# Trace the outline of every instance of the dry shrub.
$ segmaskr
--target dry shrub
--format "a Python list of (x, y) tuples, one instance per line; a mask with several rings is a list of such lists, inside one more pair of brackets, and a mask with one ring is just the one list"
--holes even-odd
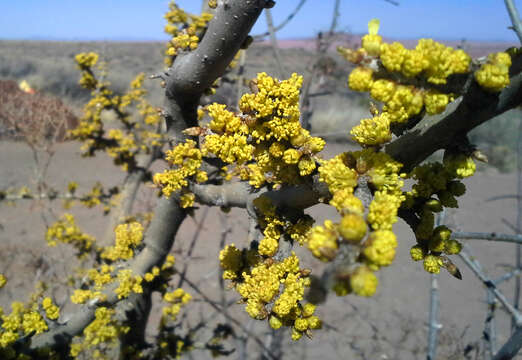
[(37, 147), (45, 147), (45, 143), (63, 141), (68, 130), (77, 126), (78, 120), (72, 111), (61, 100), (54, 97), (37, 92), (30, 94), (21, 90), (16, 82), (12, 80), (0, 80), (0, 137), (7, 137), (17, 140), (23, 140)]

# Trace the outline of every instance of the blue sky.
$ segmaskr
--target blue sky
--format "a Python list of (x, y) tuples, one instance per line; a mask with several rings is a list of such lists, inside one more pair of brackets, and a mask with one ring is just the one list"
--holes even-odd
[[(168, 0), (0, 0), (0, 39), (103, 40), (163, 40), (167, 38), (162, 32), (165, 22), (162, 16), (167, 8)], [(381, 35), (393, 38), (408, 38), (433, 37), (438, 39), (455, 40), (465, 39), (472, 40), (518, 42), (517, 38), (512, 31), (506, 28), (511, 24), (502, 0), (398, 0), (400, 6), (394, 6), (383, 0), (341, 0), (341, 8), (338, 29), (355, 33), (365, 33), (368, 20), (375, 17), (381, 20)], [(277, 35), (281, 38), (311, 37), (319, 31), (328, 29), (334, 2), (333, 0), (307, 0), (301, 11), (287, 27)], [(276, 25), (287, 16), (297, 4), (299, 0), (276, 0), (276, 5), (272, 12)], [(188, 11), (197, 12), (201, 6), (201, 0), (178, 0), (177, 3)], [(258, 33), (266, 30), (263, 15), (252, 33)], [(522, 0), (514, 2), (522, 13)]]

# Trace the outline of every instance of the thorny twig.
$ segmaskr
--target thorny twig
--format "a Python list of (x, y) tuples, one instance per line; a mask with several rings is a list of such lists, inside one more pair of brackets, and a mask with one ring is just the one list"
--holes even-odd
[[(439, 322), (438, 316), (439, 318), (440, 297), (438, 283), (438, 274), (431, 274), (430, 304), (429, 319), (428, 344), (427, 353), (427, 360), (432, 360), (436, 359), (436, 353), (438, 342), (438, 333), (442, 326)], [(438, 226), (444, 223), (445, 212), (443, 210), (437, 217), (435, 226)]]
[(507, 299), (497, 287), (494, 282), (485, 275), (477, 261), (471, 257), (468, 253), (467, 249), (464, 248), (459, 255), (464, 262), (472, 271), (493, 294), (499, 301), (504, 307), (507, 311), (515, 320), (517, 326), (522, 326), (522, 316), (519, 311), (512, 306)]
[(272, 49), (274, 54), (274, 58), (276, 62), (278, 71), (278, 76), (282, 79), (285, 75), (282, 61), (280, 55), (278, 47), (277, 40), (274, 27), (271, 13), (270, 9), (265, 9), (265, 13), (266, 19), (267, 24), (270, 35), (270, 41)]
[(466, 232), (453, 232), (451, 236), (452, 239), (482, 240), (505, 242), (520, 244), (522, 243), (522, 235), (518, 235), (500, 234), (492, 232), (492, 233), (467, 232)]
[[(274, 27), (274, 32), (277, 32), (286, 26), (295, 16), (299, 11), (306, 1), (307, 0), (300, 0), (293, 12), (280, 24), (279, 25)], [(270, 35), (270, 31), (266, 31), (265, 33), (259, 34), (253, 36), (254, 40), (260, 40)]]

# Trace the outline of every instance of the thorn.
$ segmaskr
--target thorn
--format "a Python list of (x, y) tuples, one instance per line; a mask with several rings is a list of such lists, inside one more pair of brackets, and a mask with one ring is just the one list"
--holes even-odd
[(473, 150), (472, 157), (479, 161), (486, 163), (488, 163), (488, 159), (486, 155), (479, 150), (478, 149), (474, 151)]
[(165, 80), (162, 74), (153, 74), (149, 76), (149, 79), (158, 79)]

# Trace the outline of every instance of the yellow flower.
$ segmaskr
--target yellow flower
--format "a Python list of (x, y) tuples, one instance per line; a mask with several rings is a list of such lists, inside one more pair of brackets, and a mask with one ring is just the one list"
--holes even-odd
[(475, 173), (476, 166), (472, 158), (463, 154), (445, 153), (443, 163), (451, 175), (458, 178), (463, 178), (471, 176)]
[(307, 246), (314, 256), (318, 258), (323, 261), (331, 261), (335, 256), (337, 252), (338, 247), (337, 240), (337, 235), (334, 224), (330, 220), (326, 220), (323, 226), (317, 226), (312, 228), (308, 236)]
[(362, 119), (359, 125), (353, 127), (350, 133), (353, 139), (361, 145), (364, 146), (381, 145), (391, 140), (390, 121), (389, 113), (384, 113), (369, 119)]
[(350, 277), (350, 285), (353, 292), (358, 295), (368, 297), (373, 295), (376, 291), (378, 283), (378, 279), (370, 269), (365, 266), (360, 266), (362, 267), (357, 268), (354, 273)]
[(351, 243), (359, 243), (364, 237), (366, 235), (367, 227), (366, 223), (364, 219), (361, 215), (351, 213), (344, 216), (341, 221), (338, 227), (338, 230), (341, 236), (347, 241)]
[(427, 254), (424, 248), (419, 245), (414, 245), (410, 250), (410, 254), (412, 259), (415, 261), (423, 260), (426, 256)]
[(370, 90), (370, 94), (373, 99), (383, 102), (389, 101), (392, 97), (395, 91), (396, 84), (392, 81), (384, 79), (380, 79), (373, 82)]
[(290, 164), (294, 164), (298, 163), (300, 156), (301, 158), (301, 154), (298, 150), (294, 149), (287, 149), (284, 153), (283, 155), (283, 159), (285, 163)]
[(325, 182), (328, 186), (331, 193), (335, 193), (335, 191), (348, 188), (354, 188), (357, 184), (357, 173), (354, 169), (348, 168), (345, 164), (349, 153), (342, 153), (331, 159), (323, 161), (318, 169), (320, 175), (319, 177), (320, 181)]
[(348, 213), (353, 213), (361, 215), (365, 214), (364, 213), (364, 207), (361, 200), (356, 197), (353, 193), (353, 190), (349, 188), (345, 188), (334, 192), (333, 196), (329, 203), (336, 208), (339, 212), (343, 214)]
[(488, 62), (482, 65), (480, 69), (475, 72), (475, 78), (479, 84), (481, 86), (490, 91), (495, 92), (502, 90), (505, 87), (510, 84), (509, 73), (509, 68), (511, 65), (511, 58), (508, 53), (499, 52), (501, 53), (490, 54), (488, 57)]
[(424, 93), (424, 102), (426, 109), (427, 114), (436, 114), (440, 113), (444, 111), (449, 101), (453, 100), (448, 94), (440, 93), (434, 90), (429, 91)]
[(369, 68), (359, 66), (352, 70), (348, 78), (348, 85), (352, 90), (357, 91), (364, 92), (369, 91), (373, 82), (373, 78), (372, 77), (373, 71)]
[(460, 253), (462, 246), (457, 240), (451, 239), (447, 241), (446, 241), (444, 245), (444, 252), (449, 255), (452, 255)]
[(193, 206), (194, 204), (195, 198), (195, 194), (193, 193), (185, 193), (187, 194), (183, 194), (180, 198), (180, 204), (182, 208), (188, 208)]
[(395, 256), (395, 250), (397, 246), (397, 242), (394, 232), (387, 230), (380, 230), (370, 233), (370, 234), (364, 248), (363, 253), (368, 260), (373, 264), (379, 266), (387, 266), (391, 264)]
[(369, 34), (363, 36), (362, 41), (362, 48), (366, 50), (369, 55), (378, 56), (380, 53), (380, 49), (382, 42), (382, 37), (378, 35), (379, 23), (380, 23), (378, 19), (371, 19), (368, 24), (368, 28)]
[(407, 51), (401, 43), (397, 42), (393, 42), (392, 44), (387, 44), (385, 43), (381, 45), (381, 50), (380, 58), (384, 67), (389, 71), (400, 71)]
[(427, 255), (424, 259), (423, 265), (425, 270), (428, 272), (437, 274), (440, 273), (440, 268), (443, 264), (442, 260), (439, 256), (431, 255)]

